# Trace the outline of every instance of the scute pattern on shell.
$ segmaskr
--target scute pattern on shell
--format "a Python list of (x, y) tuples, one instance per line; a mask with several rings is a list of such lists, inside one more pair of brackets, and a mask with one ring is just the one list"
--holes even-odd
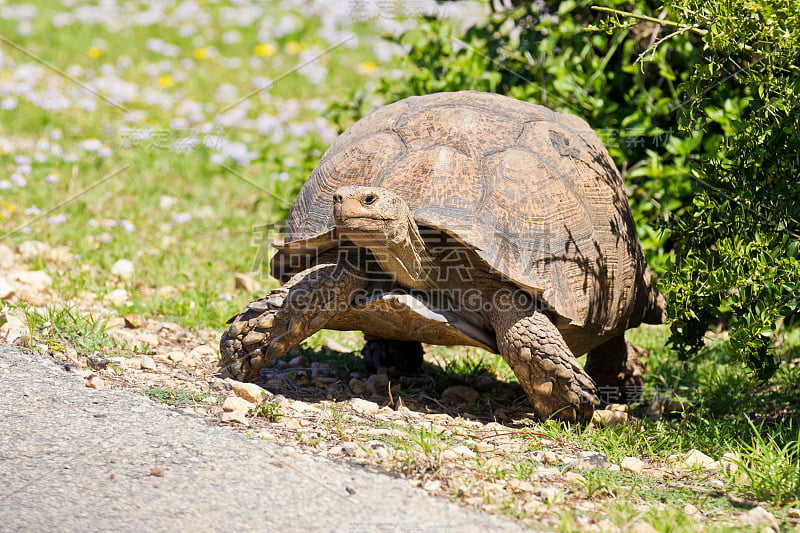
[(330, 147), (302, 189), (290, 213), (286, 242), (322, 234), (335, 226), (332, 214), (332, 192), (344, 185), (381, 186), (402, 194), (418, 224), (443, 230), (476, 251), (492, 269), (540, 297), (574, 325), (594, 329), (599, 333), (638, 325), (644, 312), (651, 283), (636, 233), (620, 175), (598, 137), (584, 121), (575, 116), (556, 113), (544, 107), (493, 94), (462, 92), (412, 97), (379, 109), (350, 127)]

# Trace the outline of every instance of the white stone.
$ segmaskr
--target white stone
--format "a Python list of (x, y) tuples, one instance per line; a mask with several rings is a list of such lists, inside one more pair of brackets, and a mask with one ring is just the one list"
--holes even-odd
[(441, 488), (441, 481), (437, 480), (428, 480), (423, 484), (422, 488), (429, 492), (438, 492)]
[(156, 362), (152, 357), (148, 356), (142, 356), (140, 359), (141, 368), (149, 370), (156, 370)]
[(564, 491), (553, 487), (542, 487), (539, 491), (542, 499), (547, 502), (552, 503), (563, 501), (564, 497)]
[(244, 425), (248, 425), (249, 422), (244, 411), (234, 411), (230, 412), (224, 412), (221, 417), (222, 422), (235, 422)]
[(12, 297), (16, 294), (16, 290), (10, 285), (8, 283), (4, 277), (0, 275), (0, 299), (7, 299)]
[(237, 396), (249, 402), (257, 404), (261, 402), (269, 393), (258, 385), (253, 383), (245, 383), (233, 380), (228, 380), (229, 384), (231, 385), (232, 389)]
[(377, 413), (381, 407), (377, 403), (362, 399), (363, 398), (352, 398), (347, 402), (352, 409), (360, 413), (373, 414)]
[(646, 522), (640, 521), (630, 526), (629, 533), (657, 533), (657, 530), (653, 526)]
[(134, 270), (134, 266), (133, 262), (127, 259), (119, 259), (112, 265), (111, 269), (111, 273), (116, 276), (122, 279), (129, 279), (133, 276)]
[(16, 315), (9, 309), (4, 309), (0, 314), (0, 340), (3, 340), (7, 344), (13, 344), (19, 339), (28, 335), (28, 330), (24, 321)]
[(0, 244), (0, 267), (7, 269), (14, 264), (15, 255), (12, 249), (8, 246), (4, 244)]
[(758, 506), (738, 516), (738, 520), (742, 525), (753, 526), (767, 526), (776, 531), (780, 531), (780, 525), (776, 517), (762, 507)]
[(237, 396), (227, 397), (223, 404), (223, 410), (227, 412), (238, 411), (244, 411), (246, 412), (255, 407), (255, 404)]
[(474, 451), (473, 451), (464, 445), (459, 445), (454, 447), (446, 449), (441, 454), (441, 458), (447, 460), (453, 460), (461, 458), (474, 458), (477, 456)]
[(615, 410), (596, 410), (593, 414), (591, 422), (591, 427), (614, 427), (628, 421), (628, 413), (623, 411)]
[(580, 474), (576, 472), (568, 472), (564, 474), (565, 480), (571, 483), (576, 484), (586, 484), (586, 478)]
[(42, 256), (51, 248), (48, 244), (38, 241), (26, 241), (19, 244), (18, 249), (19, 254), (23, 261), (28, 261)]
[(474, 447), (477, 452), (482, 453), (493, 451), (495, 447), (491, 442), (482, 440), (477, 442), (476, 442)]
[(138, 370), (142, 368), (142, 364), (140, 359), (134, 358), (125, 358), (121, 366), (126, 369), (134, 370)]
[(645, 465), (643, 461), (638, 458), (634, 457), (625, 457), (621, 462), (621, 469), (630, 472), (637, 474), (641, 474)]
[(721, 468), (731, 473), (737, 472), (738, 468), (738, 462), (739, 458), (736, 453), (730, 452), (726, 452), (718, 462)]
[(86, 387), (98, 390), (104, 390), (105, 386), (105, 383), (103, 379), (96, 375), (92, 374), (87, 378), (85, 383)]
[(130, 304), (129, 294), (125, 289), (119, 288), (111, 291), (104, 296), (104, 300), (109, 303), (115, 306), (125, 306)]
[(611, 465), (606, 456), (598, 452), (586, 451), (585, 452), (581, 452), (577, 458), (567, 463), (572, 468), (584, 469), (599, 468), (609, 468)]
[(707, 468), (712, 466), (715, 461), (713, 459), (697, 449), (693, 449), (683, 455), (680, 461), (680, 465), (684, 468), (690, 469), (697, 468)]
[(35, 271), (15, 271), (8, 274), (10, 280), (26, 286), (26, 288), (33, 290), (42, 290), (48, 287), (52, 284), (52, 278), (44, 271), (39, 270)]
[(205, 359), (210, 356), (217, 357), (218, 353), (218, 348), (207, 344), (203, 344), (197, 346), (193, 348), (189, 351), (189, 356), (199, 359)]
[(384, 442), (376, 440), (369, 440), (365, 445), (366, 449), (377, 459), (383, 461), (391, 459), (393, 455), (393, 450), (387, 446)]
[(183, 361), (186, 357), (186, 355), (181, 351), (173, 351), (166, 354), (168, 359), (173, 362), (177, 363)]
[(236, 289), (240, 289), (250, 293), (254, 292), (258, 287), (258, 285), (254, 279), (249, 274), (243, 273), (236, 273), (234, 276), (234, 285)]
[(554, 452), (550, 451), (544, 451), (542, 454), (542, 463), (549, 465), (556, 465), (559, 461), (559, 457)]

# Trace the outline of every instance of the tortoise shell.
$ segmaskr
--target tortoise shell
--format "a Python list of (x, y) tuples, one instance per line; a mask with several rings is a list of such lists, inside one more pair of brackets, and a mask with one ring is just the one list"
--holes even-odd
[[(378, 109), (354, 124), (330, 146), (300, 192), (290, 212), (285, 242), (315, 240), (335, 227), (331, 194), (343, 185), (379, 186), (395, 191), (405, 199), (418, 225), (440, 230), (475, 251), (491, 270), (540, 298), (574, 326), (596, 329), (598, 333), (637, 325), (643, 317), (652, 285), (620, 176), (605, 147), (586, 122), (573, 115), (557, 113), (545, 107), (494, 94), (456, 91), (409, 98)], [(291, 246), (277, 253), (279, 263), (290, 253)]]

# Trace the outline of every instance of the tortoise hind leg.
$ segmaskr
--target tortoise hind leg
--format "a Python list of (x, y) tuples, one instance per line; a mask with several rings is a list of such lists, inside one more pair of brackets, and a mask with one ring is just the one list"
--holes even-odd
[(611, 338), (588, 353), (585, 369), (597, 384), (601, 399), (606, 403), (625, 402), (630, 402), (640, 398), (643, 384), (644, 365), (639, 361), (640, 350), (624, 339), (624, 333)]
[(233, 318), (230, 326), (223, 334), (220, 342), (221, 364), (232, 376), (241, 381), (256, 381), (262, 367), (285, 354), (291, 348), (326, 325), (334, 316), (348, 309), (353, 298), (370, 283), (364, 273), (351, 267), (328, 263), (313, 266), (295, 275), (280, 288), (275, 290), (269, 295), (250, 303), (245, 311)]
[(373, 335), (365, 334), (366, 342), (362, 350), (365, 365), (370, 373), (376, 373), (382, 367), (393, 369), (402, 376), (418, 371), (423, 361), (423, 349), (421, 343), (414, 341), (401, 341), (382, 338)]
[(552, 417), (572, 422), (587, 422), (591, 419), (594, 408), (598, 403), (595, 384), (580, 366), (556, 327), (546, 314), (538, 310), (517, 309), (509, 311), (494, 311), (489, 317), (496, 334), (499, 351), (514, 372), (527, 395), (537, 416), (543, 420)]

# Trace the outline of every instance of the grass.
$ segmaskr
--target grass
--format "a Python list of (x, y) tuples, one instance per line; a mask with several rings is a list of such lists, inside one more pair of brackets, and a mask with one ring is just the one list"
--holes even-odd
[[(16, 21), (0, 20), (0, 33), (59, 70), (72, 72), (81, 83), (92, 83), (102, 69), (109, 70), (104, 87), (121, 80), (135, 88), (131, 97), (114, 96), (122, 89), (106, 90), (127, 112), (88, 93), (44, 66), (32, 91), (52, 90), (75, 96), (75, 105), (51, 112), (18, 95), (15, 109), (0, 110), (0, 136), (14, 148), (0, 152), (0, 166), (13, 172), (17, 156), (31, 157), (31, 171), (24, 176), (28, 184), (0, 190), (4, 208), (0, 217), (0, 231), (7, 245), (35, 239), (54, 245), (66, 244), (77, 258), (65, 265), (49, 265), (57, 274), (57, 286), (67, 298), (89, 291), (100, 296), (119, 285), (130, 292), (132, 303), (119, 311), (158, 315), (194, 327), (219, 326), (252, 296), (234, 288), (232, 274), (260, 269), (258, 247), (252, 246), (258, 226), (279, 220), (326, 146), (315, 122), (321, 110), (339, 96), (329, 86), (354, 86), (366, 82), (353, 68), (369, 57), (369, 47), (343, 48), (321, 56), (315, 68), (327, 74), (315, 84), (303, 73), (286, 74), (291, 69), (331, 45), (319, 36), (320, 18), (302, 19), (297, 12), (278, 12), (295, 20), (297, 28), (281, 36), (259, 36), (257, 25), (243, 26), (223, 15), (230, 6), (207, 4), (201, 10), (211, 18), (193, 37), (183, 37), (172, 24), (128, 25), (113, 29), (89, 23), (80, 31), (55, 31), (50, 20), (61, 9), (45, 2), (35, 2), (40, 14), (28, 35), (17, 35)], [(247, 118), (286, 116), (276, 126), (286, 132), (279, 138), (274, 129), (264, 133), (243, 125), (243, 120), (226, 121), (223, 109), (231, 103), (219, 91), (232, 87), (240, 98), (253, 91), (256, 77), (276, 79), (283, 75), (284, 79), (232, 110), (245, 109)], [(244, 143), (252, 159), (242, 166), (232, 159), (211, 162), (217, 146), (212, 135), (221, 135), (230, 143)], [(135, 274), (130, 280), (117, 281), (109, 270), (119, 258), (135, 262)], [(36, 160), (36, 141), (54, 146), (69, 156)], [(147, 39), (160, 39), (175, 48), (174, 57), (145, 49)], [(24, 54), (4, 46), (4, 54), (11, 61), (41, 67)], [(181, 139), (200, 141), (197, 147), (177, 151), (172, 144)], [(84, 146), (90, 138), (111, 150), (106, 156)], [(76, 197), (38, 220), (37, 210), (44, 212), (69, 198)], [(201, 108), (204, 119), (191, 122), (191, 107)], [(225, 43), (224, 33), (236, 31), (238, 43)], [(25, 224), (27, 233), (6, 234)], [(94, 109), (80, 109), (79, 102), (92, 102)], [(129, 43), (139, 43), (140, 53), (133, 53)], [(54, 184), (44, 179), (51, 175), (58, 177)], [(112, 176), (112, 171), (127, 165), (126, 169)], [(181, 102), (198, 102), (182, 109)], [(143, 118), (131, 121), (131, 112)]]
[(283, 416), (280, 407), (277, 403), (268, 401), (263, 401), (255, 407), (250, 410), (249, 414), (253, 416), (263, 417), (269, 421), (274, 422), (279, 420)]
[(182, 407), (200, 404), (205, 399), (212, 395), (210, 394), (201, 394), (180, 390), (163, 387), (154, 387), (141, 391), (142, 394), (152, 399), (168, 405)]
[(69, 346), (84, 354), (93, 354), (99, 352), (109, 353), (108, 351), (117, 348), (117, 343), (106, 334), (106, 326), (104, 321), (95, 319), (91, 314), (81, 313), (70, 307), (51, 307), (40, 310), (23, 305), (22, 309), (25, 315), (30, 334), (29, 338), (31, 343), (40, 342), (57, 351), (63, 351), (65, 347)]

